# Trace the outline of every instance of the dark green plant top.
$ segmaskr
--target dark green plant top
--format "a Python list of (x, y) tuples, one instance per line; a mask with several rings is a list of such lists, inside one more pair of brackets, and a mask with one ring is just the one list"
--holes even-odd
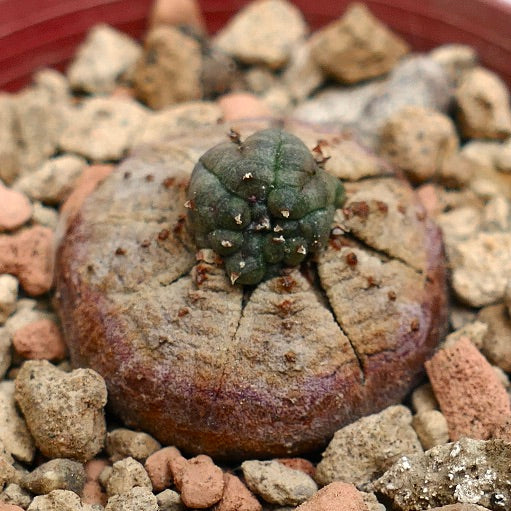
[(311, 253), (315, 252), (325, 244), (328, 238), (335, 209), (342, 206), (344, 199), (344, 188), (341, 181), (321, 169), (306, 145), (298, 137), (279, 129), (267, 129), (252, 134), (243, 143), (235, 133), (231, 142), (222, 143), (208, 150), (199, 160), (194, 169), (189, 183), (187, 204), (190, 226), (198, 248), (211, 248), (224, 259), (226, 271), (232, 283), (254, 285), (266, 278), (277, 275), (283, 266), (297, 266)]

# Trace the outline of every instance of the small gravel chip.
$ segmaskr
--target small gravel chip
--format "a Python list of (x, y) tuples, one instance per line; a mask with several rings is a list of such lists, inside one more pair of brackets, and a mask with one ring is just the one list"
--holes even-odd
[(21, 482), (21, 486), (33, 493), (38, 495), (47, 494), (54, 490), (68, 490), (78, 494), (81, 493), (86, 480), (85, 470), (82, 463), (62, 458), (56, 458), (40, 465), (31, 472), (23, 476)]
[(437, 410), (426, 410), (414, 416), (413, 419), (412, 424), (425, 451), (437, 445), (440, 445), (448, 442), (449, 438), (447, 421), (441, 412)]
[(59, 370), (47, 361), (28, 361), (22, 367), (16, 379), (16, 399), (24, 415), (37, 446), (46, 457), (65, 457), (85, 461), (92, 458), (103, 448), (106, 429), (103, 408), (106, 404), (107, 394), (105, 383), (102, 377), (92, 369), (78, 369), (68, 373)]
[(18, 506), (23, 509), (26, 509), (30, 505), (32, 498), (31, 494), (16, 483), (9, 483), (0, 494), (0, 502), (14, 506)]
[(144, 487), (135, 487), (130, 490), (120, 495), (115, 495), (110, 497), (105, 508), (105, 511), (159, 511), (157, 498), (151, 491), (151, 490)]
[(202, 509), (210, 507), (218, 502), (222, 497), (224, 489), (224, 481), (222, 469), (215, 465), (210, 457), (205, 455), (199, 455), (199, 456), (189, 459), (184, 466), (180, 478), (180, 484), (181, 498), (186, 507)]
[(298, 507), (297, 511), (368, 511), (368, 508), (364, 501), (363, 495), (353, 484), (341, 482), (333, 482), (322, 488), (316, 493), (309, 500)]
[(241, 466), (247, 486), (256, 494), (263, 498), (267, 502), (284, 506), (296, 506), (302, 503), (312, 496), (317, 491), (318, 486), (311, 477), (300, 471), (289, 468), (276, 461), (261, 461), (251, 460), (243, 462)]
[(132, 457), (138, 461), (143, 462), (152, 454), (159, 450), (161, 447), (160, 443), (147, 433), (134, 431), (124, 428), (117, 428), (108, 433), (106, 439), (106, 450), (112, 462), (118, 461), (128, 457)]
[(0, 325), (4, 324), (7, 319), (16, 309), (16, 304), (18, 296), (18, 280), (13, 276), (8, 274), (0, 275)]
[[(184, 511), (184, 506), (178, 493), (174, 490), (166, 489), (156, 495), (158, 506), (159, 511)], [(239, 507), (240, 511), (244, 511), (246, 510), (241, 510)]]
[(77, 494), (71, 491), (65, 490), (55, 490), (46, 495), (38, 496), (34, 498), (27, 511), (98, 511), (98, 508), (82, 502)]
[(126, 493), (136, 486), (145, 488), (149, 491), (152, 491), (152, 485), (149, 476), (141, 463), (130, 457), (128, 457), (113, 464), (111, 472), (106, 483), (106, 490), (109, 497)]

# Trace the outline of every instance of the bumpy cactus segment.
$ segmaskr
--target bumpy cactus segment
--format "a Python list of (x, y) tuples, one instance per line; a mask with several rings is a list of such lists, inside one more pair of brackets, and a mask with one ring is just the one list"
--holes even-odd
[(293, 266), (300, 264), (308, 254), (316, 251), (327, 241), (335, 209), (342, 206), (344, 199), (344, 187), (340, 181), (320, 168), (309, 150), (298, 137), (279, 129), (268, 129), (257, 132), (242, 142), (235, 136), (231, 142), (221, 143), (208, 151), (200, 158), (193, 171), (188, 188), (188, 202), (189, 224), (199, 248), (211, 248), (224, 259), (227, 274), (233, 284), (256, 284), (266, 278), (276, 275), (284, 265)]

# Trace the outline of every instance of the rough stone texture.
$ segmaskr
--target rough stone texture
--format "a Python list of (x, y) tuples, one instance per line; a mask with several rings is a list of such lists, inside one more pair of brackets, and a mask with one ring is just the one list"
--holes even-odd
[(15, 133), (16, 114), (15, 110), (13, 97), (3, 92), (0, 96), (0, 117), (3, 121), (0, 125), (0, 178), (4, 183), (9, 184), (13, 182), (21, 170), (20, 154), (19, 153), (20, 149), (17, 144)]
[(511, 316), (504, 304), (499, 304), (482, 308), (478, 315), (478, 320), (487, 325), (487, 330), (485, 333), (484, 338), (481, 344), (481, 350), (488, 360), (502, 369), (507, 372), (511, 372)]
[(441, 229), (444, 236), (444, 240), (446, 244), (448, 255), (451, 255), (456, 249), (458, 242), (469, 239), (480, 231), (481, 227), (481, 211), (477, 208), (470, 206), (463, 206), (437, 215), (436, 220)]
[(35, 226), (23, 230), (13, 235), (0, 235), (0, 274), (9, 273), (17, 277), (20, 284), (29, 295), (34, 296), (45, 293), (51, 288), (53, 280), (53, 234), (50, 229), (39, 226)]
[(449, 442), (448, 424), (443, 414), (437, 410), (426, 410), (414, 416), (412, 421), (412, 425), (414, 428), (424, 450), (427, 450), (437, 445), (443, 444)]
[(3, 206), (0, 210), (0, 231), (8, 231), (17, 229), (30, 219), (32, 212), (32, 207), (29, 201), (25, 195), (15, 190), (3, 186), (1, 179), (0, 182), (0, 202)]
[(213, 125), (218, 123), (222, 116), (222, 111), (219, 105), (213, 102), (203, 101), (190, 101), (165, 108), (150, 115), (148, 119), (135, 139), (134, 145), (157, 143), (161, 141), (184, 132), (192, 132), (196, 129), (204, 125), (209, 124)]
[(210, 457), (204, 455), (200, 455), (187, 461), (180, 475), (180, 485), (181, 499), (187, 507), (200, 509), (207, 508), (217, 503), (222, 497), (224, 489), (224, 479), (222, 470), (214, 464)]
[(43, 68), (38, 70), (33, 74), (32, 81), (34, 87), (41, 92), (45, 94), (52, 103), (64, 104), (71, 99), (71, 91), (67, 77), (57, 70), (50, 68)]
[(67, 71), (69, 82), (72, 88), (95, 94), (104, 94), (112, 92), (115, 88), (120, 77), (134, 66), (141, 53), (139, 45), (127, 35), (105, 24), (100, 24), (93, 27), (89, 32), (85, 40), (78, 49), (76, 54)]
[(314, 464), (310, 461), (304, 458), (279, 458), (275, 460), (290, 468), (301, 471), (308, 475), (314, 479), (316, 470)]
[(352, 484), (341, 482), (332, 482), (322, 488), (316, 493), (309, 500), (298, 507), (296, 511), (369, 511), (363, 499), (362, 493), (358, 491), (356, 487)]
[[(166, 489), (156, 495), (158, 506), (159, 511), (183, 511), (184, 509), (181, 499), (178, 493), (170, 489)], [(251, 509), (247, 509), (240, 507), (235, 509), (237, 509), (240, 511), (252, 511)], [(260, 511), (260, 508), (255, 510), (255, 507), (253, 511)], [(231, 511), (231, 508), (228, 510)]]
[(218, 106), (220, 107), (222, 114), (222, 118), (226, 121), (234, 121), (242, 119), (259, 118), (272, 117), (274, 114), (264, 102), (257, 96), (253, 94), (244, 92), (235, 92), (224, 95), (218, 99)]
[(220, 501), (214, 506), (214, 511), (261, 511), (262, 507), (260, 503), (257, 499), (242, 482), (239, 478), (232, 474), (228, 473), (224, 473), (224, 487), (223, 494)]
[(292, 49), (305, 37), (307, 29), (303, 16), (297, 7), (284, 0), (258, 0), (251, 3), (235, 15), (222, 29), (215, 38), (214, 43), (220, 49), (246, 64), (264, 64), (273, 69), (279, 69), (288, 62)]
[(508, 256), (511, 252), (511, 232), (481, 232), (464, 241), (460, 241), (450, 249), (450, 261), (453, 269), (452, 276), (452, 284), (457, 296), (464, 302), (473, 307), (481, 307), (503, 300), (507, 282), (511, 275), (511, 260)]
[[(232, 124), (201, 128), (161, 144), (159, 148), (142, 148), (107, 178), (83, 206), (58, 250), (59, 268), (58, 301), (73, 364), (94, 367), (106, 378), (111, 406), (129, 428), (141, 428), (166, 445), (175, 445), (189, 453), (207, 453), (213, 457), (246, 458), (292, 456), (319, 448), (343, 425), (365, 414), (372, 413), (401, 400), (418, 379), (425, 358), (431, 354), (444, 327), (445, 315), (443, 260), (439, 233), (406, 183), (388, 175), (389, 170), (374, 160), (356, 175), (368, 177), (346, 184), (348, 199), (345, 212), (338, 210), (329, 247), (319, 256), (317, 285), (312, 285), (297, 271), (260, 284), (244, 304), (240, 287), (231, 285), (218, 263), (200, 254), (197, 262), (183, 219), (186, 214), (184, 188), (195, 162), (206, 149), (225, 139)], [(265, 124), (235, 122), (243, 137)], [(342, 167), (333, 148), (328, 166), (342, 177)], [(316, 131), (311, 149), (322, 139), (335, 134)], [(339, 324), (325, 302), (324, 289)], [(367, 167), (378, 177), (366, 176)], [(347, 167), (355, 176), (354, 165)], [(233, 365), (237, 371), (224, 371)]]
[(172, 446), (168, 446), (155, 452), (148, 457), (145, 462), (144, 467), (151, 480), (153, 490), (157, 492), (169, 487), (172, 479), (172, 475), (169, 464), (170, 460), (176, 457), (181, 456), (179, 450)]
[(11, 356), (11, 351), (12, 343), (11, 336), (8, 331), (6, 327), (0, 327), (0, 378), (3, 379), (11, 364), (12, 357)]
[(296, 45), (292, 51), (289, 62), (282, 75), (282, 82), (287, 88), (292, 98), (296, 101), (303, 101), (316, 89), (322, 84), (325, 78), (321, 69), (311, 55), (311, 39), (301, 44)]
[(484, 511), (488, 509), (478, 505), (472, 504), (456, 503), (458, 504), (452, 504), (445, 506), (432, 508), (430, 511)]
[(468, 338), (462, 338), (453, 345), (440, 350), (425, 364), (437, 400), (448, 424), (450, 440), (456, 440), (464, 436), (479, 439), (487, 439), (492, 437), (495, 429), (507, 419), (511, 419), (511, 407), (508, 394), (490, 365)]
[(183, 25), (192, 27), (200, 31), (205, 31), (205, 24), (200, 7), (197, 0), (156, 0), (153, 4), (150, 15), (149, 24), (150, 28), (161, 25), (169, 25), (178, 26)]
[(72, 122), (59, 138), (59, 146), (64, 151), (75, 153), (96, 162), (115, 160), (121, 159), (132, 144), (136, 135), (144, 124), (148, 114), (144, 108), (134, 101), (122, 98), (112, 98), (93, 97), (86, 99), (69, 114), (72, 118)]
[[(0, 494), (0, 502), (6, 504), (13, 506), (18, 506), (22, 509), (27, 509), (30, 504), (32, 500), (31, 494), (16, 483), (9, 483), (3, 490)], [(15, 511), (7, 509), (4, 511)]]
[(132, 458), (128, 457), (113, 464), (110, 476), (108, 478), (106, 485), (106, 491), (108, 496), (119, 495), (123, 494), (138, 486), (152, 492), (152, 488), (150, 479), (142, 464)]
[(377, 481), (373, 484), (373, 489), (389, 498), (397, 511), (421, 511), (432, 507), (458, 503), (477, 504), (493, 511), (499, 511), (507, 508), (511, 499), (511, 494), (508, 482), (511, 476), (509, 460), (511, 453), (511, 445), (501, 440), (492, 440), (486, 441), (463, 438), (457, 442), (434, 447), (425, 453), (401, 458)]
[(452, 85), (457, 87), (465, 72), (474, 68), (477, 64), (478, 59), (476, 51), (473, 47), (461, 44), (444, 44), (432, 50), (430, 53), (431, 58), (441, 65), (449, 77)]
[(151, 108), (160, 109), (179, 102), (199, 99), (202, 94), (201, 78), (202, 68), (201, 44), (195, 39), (170, 26), (160, 26), (149, 31), (145, 39), (143, 55), (137, 63), (134, 74), (134, 86), (137, 98), (148, 104)]
[(157, 499), (150, 489), (143, 487), (135, 487), (119, 495), (114, 495), (110, 497), (105, 508), (105, 511), (159, 511)]
[(511, 133), (511, 117), (510, 96), (505, 84), (494, 72), (478, 67), (465, 73), (456, 91), (456, 99), (458, 107), (458, 120), (462, 134), (468, 138), (506, 139)]
[(4, 450), (6, 449), (2, 447), (3, 454), (0, 458), (0, 489), (2, 489), (7, 485), (14, 483), (15, 484), (20, 484), (21, 473), (14, 466), (12, 457)]
[(25, 422), (17, 410), (14, 395), (14, 382), (10, 381), (2, 381), (0, 384), (0, 440), (4, 445), (9, 453), (21, 462), (30, 463), (34, 457), (35, 447), (32, 438)]
[(398, 458), (404, 455), (414, 454), (422, 451), (421, 445), (414, 430), (411, 425), (412, 419), (410, 411), (402, 405), (390, 407), (379, 413), (360, 419), (336, 432), (332, 440), (323, 454), (323, 460), (317, 465), (316, 479), (322, 486), (335, 481), (341, 481), (353, 483), (359, 488), (365, 489), (369, 483), (381, 475)]
[(483, 348), (484, 343), (484, 339), (488, 331), (488, 326), (485, 322), (479, 321), (474, 321), (464, 325), (460, 328), (454, 331), (447, 336), (444, 342), (444, 346), (448, 346), (454, 344), (462, 337), (468, 337), (475, 346), (480, 350)]
[(412, 394), (411, 399), (412, 407), (418, 415), (419, 413), (431, 410), (438, 410), (439, 406), (437, 401), (435, 397), (430, 383), (426, 383), (415, 389)]
[(40, 359), (60, 361), (64, 359), (67, 350), (58, 326), (52, 321), (48, 319), (41, 319), (25, 326), (17, 330), (14, 335), (12, 341), (15, 351), (22, 357), (26, 359)]
[(284, 506), (296, 506), (302, 503), (313, 495), (318, 489), (317, 485), (311, 477), (300, 471), (289, 468), (276, 461), (261, 461), (252, 460), (243, 462), (241, 466), (244, 478), (247, 485), (251, 491), (258, 495), (267, 502)]
[(362, 4), (354, 4), (348, 8), (342, 17), (314, 34), (312, 42), (312, 56), (326, 73), (338, 80), (345, 83), (354, 83), (385, 74), (393, 68), (398, 60), (409, 51), (408, 45), (399, 37), (391, 32), (385, 25), (375, 18), (366, 6)]
[(85, 470), (81, 463), (67, 459), (60, 458), (56, 458), (40, 465), (30, 473), (23, 476), (20, 484), (26, 489), (35, 494), (47, 494), (54, 490), (68, 490), (78, 494), (81, 493), (86, 480)]
[(46, 161), (43, 165), (34, 171), (23, 175), (15, 183), (14, 188), (27, 194), (31, 199), (41, 201), (46, 204), (55, 205), (59, 204), (65, 200), (71, 192), (77, 179), (82, 173), (86, 166), (86, 162), (83, 158), (73, 155), (62, 155)]
[(39, 88), (27, 88), (16, 95), (15, 106), (18, 125), (17, 133), (21, 149), (20, 156), (23, 170), (35, 169), (56, 152), (60, 135), (69, 129), (67, 113), (69, 106), (55, 101), (51, 94)]
[(439, 173), (446, 158), (455, 153), (458, 147), (458, 141), (454, 124), (445, 114), (421, 107), (413, 106), (403, 108), (388, 119), (381, 132), (380, 151), (389, 161), (402, 170), (413, 183), (420, 183), (432, 179)]
[(18, 280), (11, 275), (5, 274), (0, 275), (0, 325), (4, 324), (9, 316), (16, 310), (16, 304), (18, 296)]
[(9, 317), (5, 324), (5, 327), (11, 337), (17, 332), (17, 330), (33, 322), (43, 319), (47, 319), (56, 320), (55, 315), (51, 312), (48, 311), (47, 306), (41, 301), (37, 301), (34, 299), (22, 298), (17, 301), (17, 307), (16, 312)]
[(71, 491), (65, 490), (55, 490), (46, 495), (38, 496), (34, 498), (27, 511), (98, 511), (97, 509), (88, 504), (82, 503), (78, 495)]
[(482, 229), (492, 232), (499, 231), (507, 231), (511, 230), (511, 200), (502, 195), (496, 195), (487, 202), (484, 208), (482, 216)]
[(107, 496), (103, 489), (101, 485), (98, 481), (91, 481), (87, 480), (85, 483), (80, 496), (83, 502), (91, 505), (96, 504), (103, 506), (107, 503)]
[(152, 454), (162, 447), (160, 443), (146, 433), (133, 431), (123, 428), (119, 428), (111, 431), (107, 434), (106, 441), (106, 451), (109, 456), (111, 461), (115, 462), (127, 457), (132, 457), (138, 461), (143, 462)]
[(103, 448), (105, 437), (105, 422), (103, 411), (107, 397), (105, 384), (102, 378), (92, 369), (78, 369), (68, 373), (61, 371), (46, 361), (28, 361), (23, 365), (16, 379), (16, 399), (21, 409), (38, 448), (47, 457), (66, 457), (85, 461), (90, 459)]

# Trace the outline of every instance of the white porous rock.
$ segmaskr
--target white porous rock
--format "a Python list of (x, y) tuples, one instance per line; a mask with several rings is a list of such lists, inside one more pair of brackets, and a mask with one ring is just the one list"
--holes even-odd
[(108, 501), (104, 511), (159, 511), (158, 501), (156, 496), (148, 488), (136, 486), (123, 494), (111, 496)]
[(68, 490), (54, 490), (47, 494), (35, 497), (26, 511), (99, 511), (97, 507), (82, 502), (77, 494)]
[(35, 452), (35, 446), (31, 435), (23, 418), (19, 413), (16, 404), (14, 395), (15, 389), (15, 385), (13, 381), (2, 381), (0, 384), (0, 440), (4, 445), (9, 453), (20, 462), (30, 463), (33, 459)]
[(113, 463), (128, 457), (132, 457), (138, 461), (144, 462), (149, 456), (161, 448), (161, 444), (147, 433), (134, 431), (124, 428), (117, 428), (108, 433), (106, 439), (106, 451)]
[(77, 369), (69, 373), (63, 372), (45, 360), (25, 362), (16, 378), (16, 400), (24, 416), (38, 448), (44, 455), (50, 458), (60, 457), (86, 461), (94, 457), (104, 446), (106, 427), (103, 409), (107, 399), (106, 385), (102, 377), (91, 369)]
[(55, 315), (47, 310), (40, 307), (41, 303), (33, 299), (23, 298), (17, 301), (15, 313), (10, 316), (5, 323), (5, 327), (10, 336), (13, 336), (17, 330), (29, 324), (42, 319), (49, 319), (53, 321), (57, 321)]
[(444, 415), (438, 410), (428, 410), (417, 414), (413, 417), (412, 424), (425, 451), (437, 445), (445, 444), (449, 441), (448, 425)]
[(418, 511), (453, 504), (476, 504), (495, 511), (509, 508), (511, 501), (511, 494), (509, 483), (511, 476), (511, 467), (508, 460), (511, 455), (511, 444), (501, 440), (476, 440), (463, 438), (458, 441), (437, 446), (423, 453), (400, 458), (381, 478), (374, 482), (371, 488), (375, 492), (383, 494), (390, 502), (393, 509), (400, 511)]
[(59, 145), (62, 150), (80, 155), (96, 162), (115, 160), (122, 158), (133, 143), (137, 134), (141, 129), (147, 119), (148, 111), (134, 100), (114, 97), (109, 98), (93, 97), (84, 100), (82, 104), (75, 107), (70, 115), (72, 122), (59, 138)]
[(46, 94), (50, 101), (61, 104), (65, 104), (71, 100), (71, 91), (67, 77), (55, 69), (47, 68), (42, 68), (33, 75), (33, 84), (36, 89)]
[(30, 504), (32, 500), (31, 494), (26, 490), (22, 488), (19, 484), (15, 483), (9, 483), (0, 494), (0, 503), (3, 503), (21, 507), (23, 509), (27, 509)]
[(284, 0), (256, 0), (243, 9), (230, 20), (218, 34), (214, 40), (215, 46), (246, 64), (264, 64), (273, 69), (278, 69), (285, 65), (289, 59), (293, 48), (302, 41), (307, 32), (307, 27), (302, 14), (292, 3)]
[(303, 472), (285, 466), (277, 461), (263, 461), (251, 460), (243, 462), (241, 466), (246, 484), (251, 491), (258, 495), (268, 503), (275, 504), (282, 506), (296, 506), (302, 503), (312, 496), (319, 488), (312, 478)]
[(21, 170), (21, 160), (20, 149), (18, 146), (15, 133), (16, 115), (14, 100), (12, 96), (5, 93), (0, 93), (0, 118), (2, 121), (0, 124), (0, 180), (7, 184), (12, 183)]
[(0, 325), (4, 324), (9, 316), (16, 310), (16, 303), (18, 295), (18, 281), (15, 277), (8, 274), (0, 275)]
[(439, 405), (434, 394), (430, 383), (425, 383), (414, 390), (411, 397), (411, 402), (413, 408), (417, 414), (423, 412), (431, 410), (439, 410)]
[(452, 269), (452, 284), (455, 292), (460, 300), (473, 307), (480, 307), (504, 300), (507, 283), (511, 275), (511, 232), (480, 232), (466, 240), (459, 241), (456, 245), (451, 247), (450, 254), (450, 262)]
[(443, 344), (443, 347), (451, 346), (457, 342), (462, 337), (468, 337), (471, 341), (478, 349), (482, 349), (484, 343), (484, 339), (488, 331), (488, 325), (481, 321), (476, 320), (465, 325), (449, 334), (446, 338)]
[(317, 465), (316, 479), (322, 486), (335, 481), (341, 481), (353, 483), (360, 489), (366, 489), (371, 481), (377, 478), (401, 456), (414, 454), (422, 452), (422, 447), (416, 433), (411, 424), (412, 416), (409, 409), (401, 405), (389, 407), (379, 413), (364, 417), (337, 431), (324, 453), (322, 461)]
[(79, 48), (73, 61), (68, 69), (67, 74), (72, 88), (95, 94), (108, 94), (114, 90), (121, 76), (133, 68), (142, 51), (140, 45), (128, 36), (108, 25), (100, 24), (92, 28), (88, 34), (86, 39)]
[(481, 229), (488, 231), (511, 231), (511, 199), (508, 198), (502, 195), (496, 195), (489, 200), (485, 206), (483, 212)]
[(109, 497), (126, 493), (135, 487), (142, 487), (152, 492), (152, 483), (144, 467), (141, 463), (130, 457), (118, 461), (113, 464), (111, 472), (106, 483), (106, 492)]
[(470, 46), (462, 44), (444, 44), (432, 50), (429, 55), (434, 60), (443, 68), (449, 77), (452, 85), (457, 86), (466, 71), (473, 69), (477, 64), (478, 57), (475, 49)]
[(15, 189), (23, 192), (32, 199), (41, 201), (47, 204), (57, 205), (64, 201), (69, 195), (73, 189), (77, 178), (81, 175), (87, 164), (84, 158), (74, 155), (62, 155), (48, 160), (33, 172), (25, 174), (13, 185)]
[(5, 327), (0, 327), (0, 379), (3, 379), (9, 368), (11, 364), (11, 360), (12, 338), (8, 331)]
[(32, 221), (36, 224), (47, 227), (53, 230), (56, 230), (58, 223), (59, 219), (59, 215), (57, 210), (52, 207), (48, 207), (44, 205), (38, 201), (34, 201), (33, 206)]
[(169, 489), (164, 490), (156, 495), (159, 511), (184, 511), (184, 506), (181, 500), (180, 496), (176, 491)]

